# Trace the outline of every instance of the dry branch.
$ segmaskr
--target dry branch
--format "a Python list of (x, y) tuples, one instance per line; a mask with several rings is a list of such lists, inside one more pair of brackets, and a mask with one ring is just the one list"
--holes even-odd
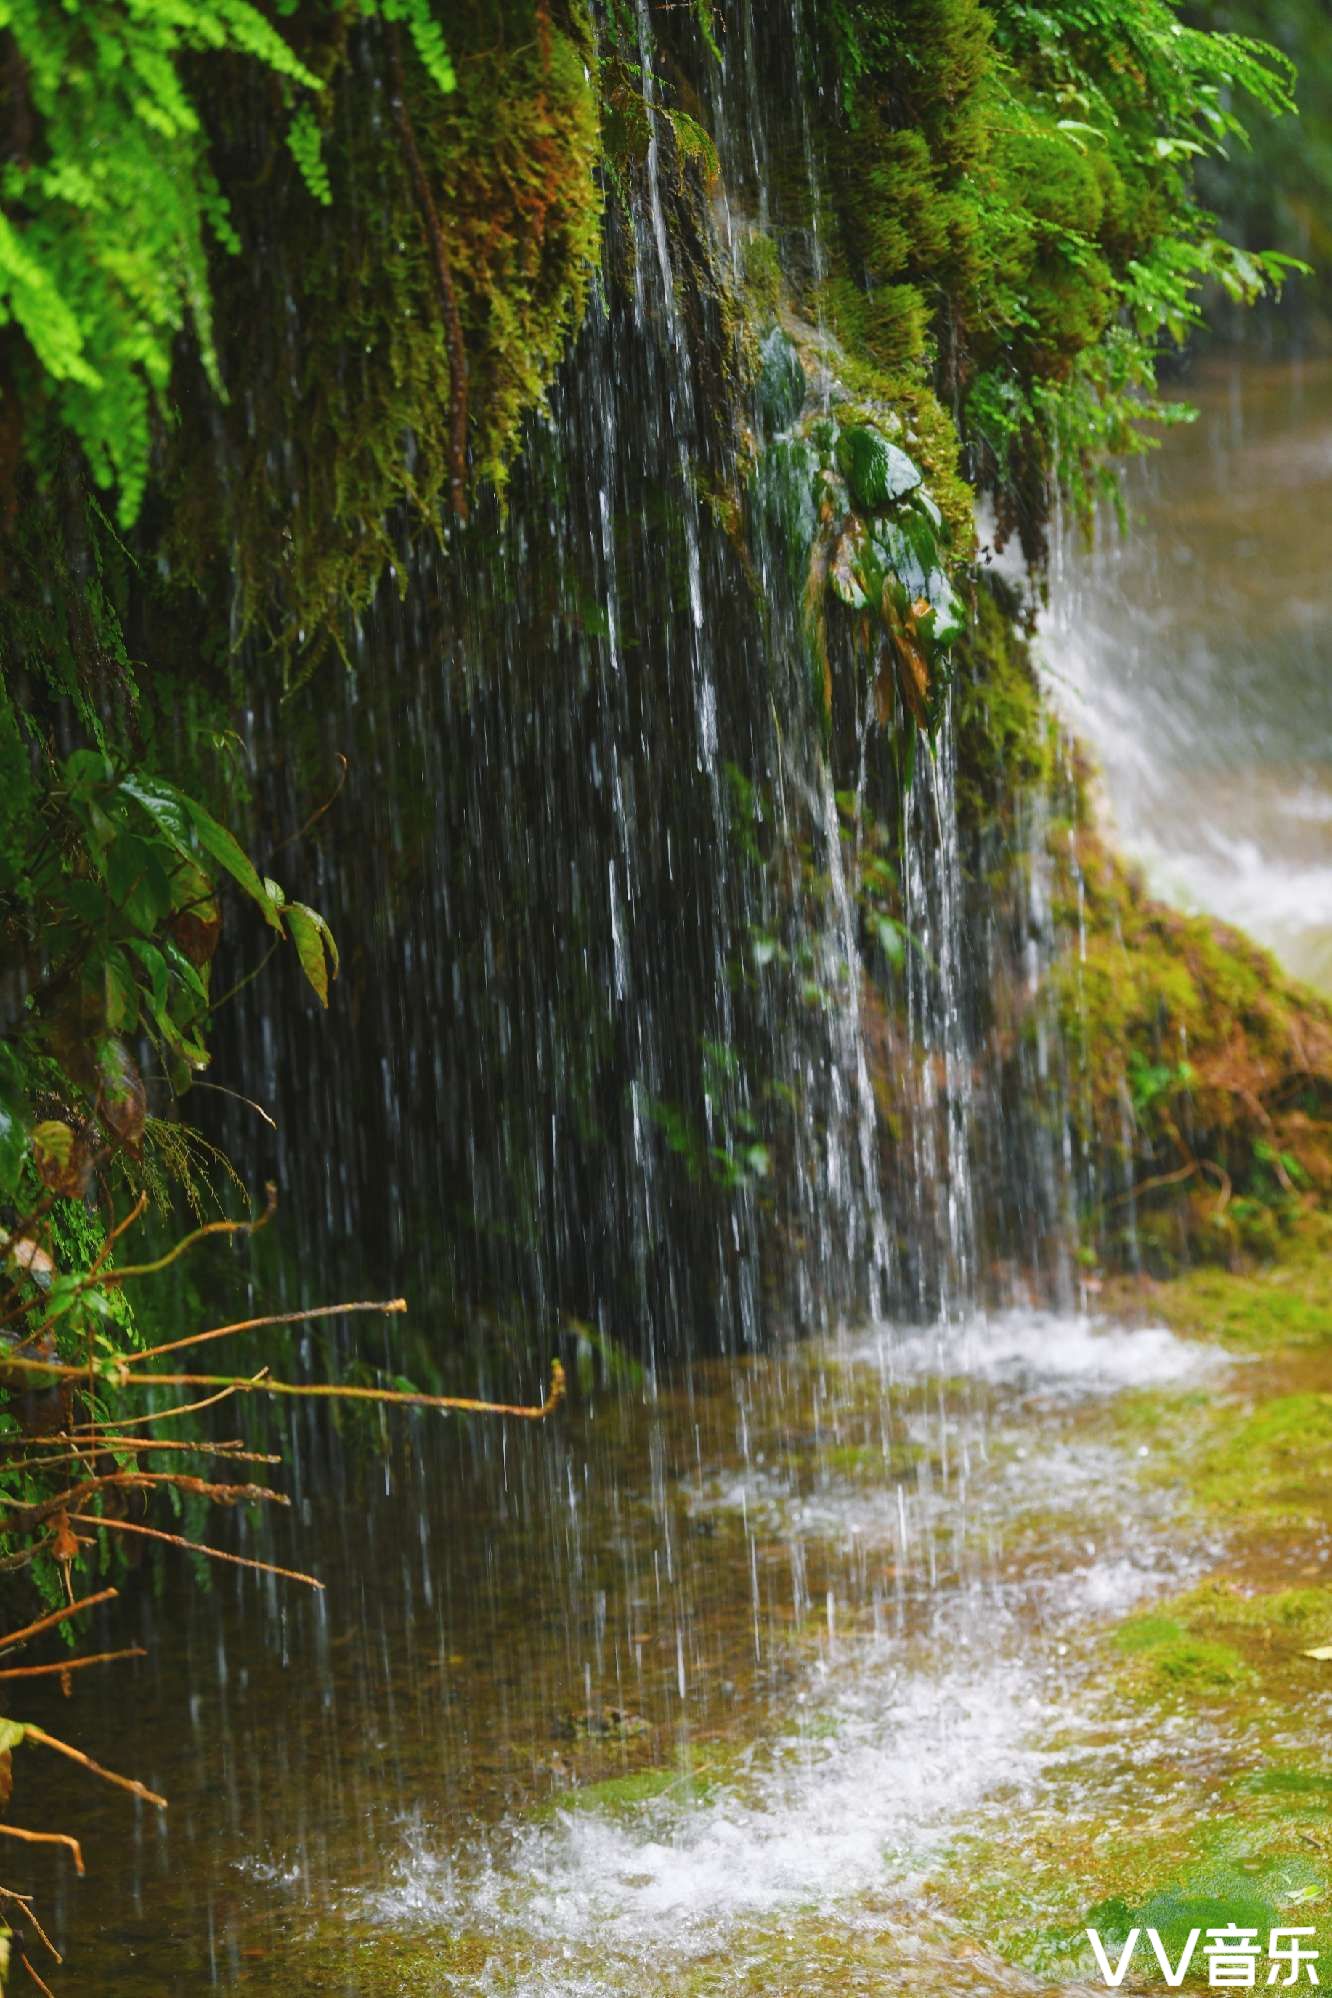
[(22, 1909), (24, 1917), (32, 1926), (43, 1945), (58, 1965), (63, 1962), (63, 1958), (44, 1930), (32, 1907), (32, 1896), (0, 1885), (0, 1899), (15, 1901)]
[[(219, 1458), (229, 1462), (280, 1464), (283, 1458), (276, 1453), (252, 1451), (244, 1448), (239, 1438), (213, 1442), (125, 1437), (103, 1438), (94, 1431), (78, 1447), (59, 1454), (22, 1460), (21, 1467), (25, 1472), (55, 1467), (74, 1462), (86, 1463), (90, 1456), (117, 1452), (158, 1453), (175, 1451)], [(39, 1446), (64, 1439), (58, 1436), (0, 1440), (15, 1445)]]
[(71, 1603), (0, 1639), (0, 1656), (80, 1612), (117, 1597), (118, 1591), (113, 1587), (109, 1587), (87, 1598)]
[(406, 1299), (400, 1298), (384, 1301), (357, 1301), (253, 1318), (219, 1327), (136, 1353), (132, 1358), (135, 1365), (170, 1353), (236, 1333), (267, 1327), (286, 1325), (340, 1315), (376, 1311), (386, 1314), (400, 1314), (407, 1310)]
[(322, 1592), (326, 1585), (318, 1578), (253, 1558), (240, 1556), (173, 1534), (135, 1522), (92, 1515), (70, 1514), (71, 1522), (88, 1528), (109, 1530), (152, 1538), (208, 1558), (301, 1582)]
[(81, 1847), (78, 1840), (67, 1834), (38, 1832), (0, 1823), (0, 1835), (11, 1837), (26, 1843), (62, 1845), (73, 1853), (77, 1873), (82, 1875), (86, 1872)]
[(300, 1384), (261, 1379), (183, 1374), (128, 1375), (127, 1384), (145, 1381), (180, 1387), (215, 1386), (234, 1392), (251, 1392), (316, 1399), (345, 1399), (399, 1406), (433, 1408), (468, 1413), (504, 1415), (535, 1421), (550, 1415), (564, 1398), (567, 1383), (561, 1362), (552, 1363), (551, 1389), (545, 1401), (538, 1405), (514, 1405), (453, 1396), (443, 1396), (414, 1391), (379, 1389), (350, 1385)]
[[(76, 1432), (86, 1428), (90, 1433), (90, 1446), (96, 1438), (107, 1436), (112, 1432), (133, 1427), (140, 1427), (200, 1411), (227, 1399), (236, 1390), (229, 1388), (222, 1392), (193, 1403), (179, 1404), (165, 1409), (136, 1416), (76, 1426)], [(265, 1379), (269, 1369), (265, 1366), (252, 1379), (253, 1384)], [(108, 1447), (121, 1447), (118, 1435)]]
[(119, 1650), (54, 1661), (46, 1664), (0, 1669), (0, 1681), (65, 1674), (92, 1666), (148, 1655), (144, 1648), (135, 1646)]
[(19, 1955), (20, 1962), (32, 1981), (41, 1993), (45, 1994), (45, 1998), (54, 1998), (54, 1993), (30, 1962), (26, 1954), (20, 1950)]
[(37, 1742), (63, 1755), (114, 1786), (118, 1787), (143, 1800), (163, 1809), (167, 1808), (167, 1800), (134, 1779), (125, 1777), (107, 1769), (80, 1750), (51, 1735), (34, 1723), (24, 1723), (24, 1740)]

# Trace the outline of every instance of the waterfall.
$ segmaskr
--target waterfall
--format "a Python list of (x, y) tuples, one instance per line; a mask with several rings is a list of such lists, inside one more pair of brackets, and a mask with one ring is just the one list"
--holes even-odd
[[(726, 338), (720, 319), (747, 228), (742, 203), (763, 180), (767, 141), (753, 104), (807, 71), (798, 7), (740, 23), (767, 66), (758, 79), (734, 59), (712, 78), (720, 151), (740, 176), (684, 271), (672, 240), (697, 224), (659, 155), (670, 129), (659, 106), (645, 13), (638, 14), (649, 137), (637, 203), (611, 217), (604, 280), (514, 479), (504, 516), (491, 506), (441, 544), (414, 547), (404, 596), (390, 581), (356, 633), (351, 673), (321, 701), (314, 763), (350, 762), (347, 790), (311, 838), (317, 873), (307, 892), (340, 920), (350, 962), (337, 1003), (315, 1037), (297, 1004), (274, 1019), (256, 993), (238, 1028), (236, 1070), (280, 1125), (273, 1153), (304, 1265), (321, 1283), (371, 1274), (405, 1292), (417, 1313), (492, 1352), (546, 1342), (574, 1318), (654, 1365), (705, 1346), (744, 1350), (774, 1327), (831, 1325), (846, 1312), (964, 1298), (976, 1275), (968, 1159), (971, 1080), (959, 1006), (961, 944), (947, 728), (907, 807), (913, 913), (923, 932), (907, 976), (911, 1029), (925, 1053), (923, 1123), (941, 1115), (939, 1251), (922, 1239), (922, 1212), (887, 1214), (861, 995), (866, 978), (835, 791), (887, 752), (865, 713), (857, 769), (839, 775), (811, 722), (802, 606), (783, 546), (738, 547), (719, 495), (736, 486), (735, 410), (700, 403), (701, 350)], [(804, 109), (805, 153), (783, 242), (800, 265), (817, 264), (815, 163)], [(293, 825), (305, 809), (279, 778), (268, 816)], [(918, 1184), (935, 1179), (932, 1140), (916, 1134)], [(892, 1243), (910, 1238), (909, 1274)], [(779, 876), (804, 864), (805, 886)], [(255, 724), (271, 740), (276, 710)]]

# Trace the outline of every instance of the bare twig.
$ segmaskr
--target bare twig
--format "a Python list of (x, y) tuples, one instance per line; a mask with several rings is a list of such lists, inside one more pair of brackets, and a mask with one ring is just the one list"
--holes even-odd
[(1150, 1178), (1125, 1190), (1106, 1204), (1112, 1207), (1137, 1197), (1145, 1193), (1176, 1184), (1193, 1176), (1201, 1170), (1197, 1160), (1190, 1160), (1187, 1164), (1177, 1170)]
[(190, 1089), (203, 1089), (226, 1095), (250, 1108), (272, 1129), (276, 1131), (278, 1127), (276, 1119), (259, 1103), (241, 1092), (224, 1085), (204, 1081), (192, 1075), (190, 1082)]
[(91, 1596), (70, 1604), (14, 1632), (0, 1638), (0, 1656), (28, 1641), (33, 1637), (65, 1621), (73, 1615), (117, 1597), (118, 1591), (112, 1586)]
[(345, 1399), (397, 1406), (434, 1408), (469, 1413), (504, 1415), (535, 1421), (548, 1416), (564, 1399), (566, 1384), (564, 1369), (558, 1360), (552, 1364), (551, 1389), (544, 1403), (537, 1405), (516, 1405), (412, 1391), (382, 1389), (340, 1384), (301, 1384), (262, 1379), (176, 1374), (128, 1375), (129, 1382), (151, 1381), (157, 1384), (181, 1387), (220, 1386), (235, 1392), (250, 1392), (315, 1399)]
[(301, 1582), (321, 1592), (326, 1585), (318, 1578), (253, 1558), (240, 1556), (173, 1534), (135, 1522), (92, 1515), (70, 1514), (71, 1522), (89, 1528), (123, 1532), (151, 1538), (215, 1560)]
[(22, 1908), (24, 1919), (30, 1923), (41, 1941), (58, 1966), (63, 1960), (60, 1953), (47, 1935), (32, 1907), (32, 1896), (0, 1885), (0, 1899), (14, 1901)]
[(0, 1668), (0, 1681), (46, 1676), (60, 1675), (94, 1666), (149, 1655), (142, 1647), (131, 1647), (125, 1649), (59, 1660), (44, 1664), (24, 1667)]
[[(265, 1210), (258, 1216), (246, 1221), (223, 1220), (207, 1223), (184, 1236), (159, 1258), (145, 1264), (124, 1266), (108, 1272), (101, 1280), (103, 1284), (120, 1284), (132, 1277), (154, 1274), (167, 1267), (201, 1240), (219, 1234), (253, 1234), (267, 1226), (276, 1210), (277, 1199), (276, 1186), (270, 1181), (265, 1188)], [(80, 1290), (89, 1287), (86, 1278), (79, 1286)]]
[[(181, 1452), (213, 1457), (232, 1462), (279, 1464), (283, 1461), (279, 1454), (246, 1450), (239, 1439), (220, 1441), (213, 1443), (180, 1439), (155, 1439), (124, 1436), (102, 1437), (94, 1432), (76, 1448), (60, 1454), (20, 1460), (24, 1472), (56, 1467), (71, 1462), (86, 1462), (89, 1457), (104, 1452), (133, 1452), (144, 1453)], [(0, 1443), (33, 1445), (47, 1444), (59, 1438), (35, 1438), (0, 1439)]]
[[(75, 1426), (96, 1432), (98, 1436), (114, 1431), (145, 1426), (199, 1411), (229, 1398), (237, 1390), (229, 1387), (222, 1392), (192, 1403), (175, 1405), (165, 1409), (136, 1416)], [(252, 1385), (261, 1382), (269, 1371), (266, 1366), (250, 1380)], [(112, 1447), (120, 1447), (118, 1438)]]
[[(220, 1220), (206, 1224), (184, 1236), (159, 1258), (141, 1265), (128, 1265), (109, 1270), (89, 1270), (73, 1289), (78, 1297), (91, 1288), (119, 1286), (129, 1279), (156, 1273), (167, 1267), (200, 1241), (214, 1235), (254, 1234), (267, 1225), (276, 1210), (276, 1186), (271, 1182), (266, 1185), (266, 1204), (262, 1214), (247, 1221)], [(87, 1367), (42, 1369), (41, 1365), (15, 1356), (5, 1356), (5, 1368), (49, 1371), (60, 1377), (87, 1376)], [(3, 1322), (20, 1317), (47, 1301), (41, 1293), (21, 1303)], [(49, 1330), (54, 1321), (49, 1316), (24, 1336), (24, 1343), (29, 1343)]]
[(5, 1824), (0, 1824), (0, 1835), (9, 1836), (26, 1843), (39, 1844), (57, 1844), (68, 1848), (73, 1854), (77, 1872), (82, 1876), (85, 1872), (82, 1850), (78, 1840), (67, 1834), (37, 1832)]
[(30, 1531), (55, 1515), (107, 1488), (148, 1490), (159, 1486), (169, 1486), (226, 1505), (245, 1501), (266, 1502), (289, 1505), (289, 1497), (270, 1488), (249, 1484), (232, 1484), (207, 1481), (188, 1473), (156, 1472), (135, 1469), (92, 1476), (34, 1505), (22, 1506), (21, 1502), (0, 1494), (0, 1504), (15, 1508), (22, 1517), (9, 1521), (5, 1529)]
[(261, 1328), (284, 1325), (330, 1317), (367, 1312), (380, 1312), (386, 1314), (401, 1314), (407, 1310), (406, 1300), (401, 1297), (385, 1301), (356, 1301), (252, 1318), (215, 1328), (133, 1354), (130, 1363), (136, 1366), (148, 1360), (232, 1334)]
[(41, 1993), (45, 1994), (45, 1998), (54, 1998), (54, 1994), (44, 1980), (33, 1966), (24, 1952), (20, 1949), (19, 1954), (20, 1962), (30, 1978)]
[(82, 1751), (51, 1735), (35, 1723), (24, 1723), (24, 1740), (37, 1742), (63, 1755), (109, 1783), (145, 1801), (163, 1809), (167, 1808), (167, 1800), (134, 1779), (122, 1776), (103, 1767)]
[(288, 835), (272, 850), (274, 855), (304, 837), (312, 828), (335, 804), (347, 781), (350, 766), (348, 758), (341, 751), (335, 751), (335, 758), (340, 767), (339, 777), (333, 791), (323, 803), (317, 807), (296, 831)]
[[(138, 1355), (122, 1355), (100, 1376), (120, 1390), (132, 1385), (187, 1387), (213, 1387), (236, 1393), (252, 1392), (316, 1399), (353, 1399), (388, 1405), (415, 1406), (473, 1413), (507, 1415), (532, 1420), (544, 1418), (565, 1398), (565, 1376), (561, 1362), (553, 1362), (551, 1391), (540, 1405), (507, 1404), (464, 1397), (435, 1395), (415, 1390), (396, 1390), (327, 1383), (302, 1384), (274, 1381), (267, 1376), (243, 1377), (149, 1372), (141, 1375), (132, 1371)], [(86, 1377), (86, 1368), (36, 1360), (10, 1360), (9, 1365), (54, 1379)], [(94, 1431), (111, 1425), (88, 1425)]]
[(98, 1254), (87, 1274), (89, 1279), (95, 1278), (104, 1266), (117, 1239), (136, 1223), (147, 1207), (149, 1196), (145, 1188), (134, 1205), (121, 1221), (109, 1230)]

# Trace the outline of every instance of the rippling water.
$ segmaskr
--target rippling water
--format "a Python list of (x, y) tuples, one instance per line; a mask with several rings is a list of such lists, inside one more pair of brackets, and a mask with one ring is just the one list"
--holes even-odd
[(1127, 481), (1132, 517), (1127, 534), (1105, 531), (1092, 555), (1064, 552), (1044, 639), (1052, 689), (1098, 762), (1120, 843), (1144, 863), (1153, 886), (1169, 899), (1223, 916), (1273, 948), (1295, 972), (1332, 990), (1332, 360), (1271, 362), (1225, 357), (1203, 365), (1183, 388), (1200, 412), (1196, 424), (1168, 432), (1159, 451)]
[[(1030, 1311), (918, 1331), (893, 1326), (744, 1362), (710, 1362), (653, 1394), (592, 1396), (540, 1430), (414, 1424), (408, 1446), (363, 1463), (364, 1489), (313, 1495), (273, 1550), (326, 1577), (325, 1598), (226, 1573), (201, 1597), (182, 1572), (158, 1604), (140, 1603), (153, 1654), (106, 1687), (40, 1703), (46, 1724), (170, 1794), (165, 1819), (62, 1768), (29, 1802), (46, 1822), (80, 1824), (91, 1871), (41, 1891), (70, 1953), (63, 1993), (178, 1998), (204, 1990), (349, 1998), (452, 1992), (566, 1994), (889, 1989), (909, 1959), (914, 1989), (975, 1992), (974, 1974), (913, 1884), (962, 1824), (994, 1823), (1039, 1794), (1052, 1721), (1075, 1735), (1088, 1629), (1181, 1574), (1167, 1531), (1172, 1500), (1137, 1483), (1133, 1450), (1083, 1432), (1088, 1413), (1127, 1385), (1205, 1382), (1214, 1358), (1160, 1330), (1097, 1331), (1078, 1319)], [(1024, 1974), (996, 1964), (986, 1990), (1033, 1991)], [(766, 1966), (756, 1987), (740, 1981), (744, 1964)]]

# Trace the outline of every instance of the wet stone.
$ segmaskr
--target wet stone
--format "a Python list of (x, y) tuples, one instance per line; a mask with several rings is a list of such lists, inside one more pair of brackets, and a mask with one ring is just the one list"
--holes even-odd
[(759, 408), (765, 428), (771, 433), (786, 429), (799, 415), (805, 401), (806, 383), (804, 371), (793, 344), (779, 328), (774, 328), (763, 341), (760, 351), (761, 363), (758, 385)]
[(606, 1706), (560, 1717), (556, 1724), (556, 1734), (565, 1741), (625, 1741), (642, 1737), (650, 1732), (650, 1724), (641, 1716), (615, 1706)]
[(922, 484), (922, 473), (907, 454), (868, 425), (856, 425), (843, 431), (837, 445), (837, 464), (847, 481), (856, 504), (863, 512), (876, 512), (913, 491)]

